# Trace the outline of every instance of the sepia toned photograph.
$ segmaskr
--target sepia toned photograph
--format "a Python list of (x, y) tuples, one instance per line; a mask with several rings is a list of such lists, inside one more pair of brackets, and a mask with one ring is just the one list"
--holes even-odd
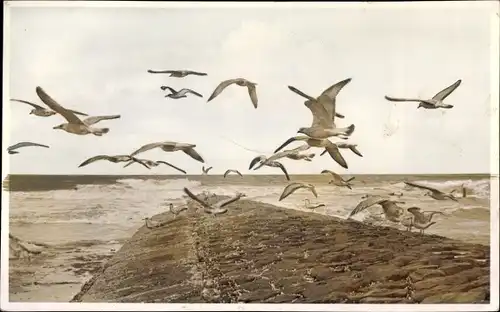
[(118, 309), (217, 310), (390, 311), (438, 311), (498, 311), (499, 189), (499, 6), (497, 1), (392, 2), (257, 2), (5, 1), (4, 6), (4, 32), (2, 146), (1, 310), (114, 310)]

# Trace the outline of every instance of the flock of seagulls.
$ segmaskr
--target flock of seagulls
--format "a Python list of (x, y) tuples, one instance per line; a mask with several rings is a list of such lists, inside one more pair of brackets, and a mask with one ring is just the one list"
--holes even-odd
[[(345, 141), (350, 138), (356, 128), (354, 124), (341, 127), (337, 125), (336, 119), (345, 119), (344, 115), (337, 112), (337, 95), (353, 79), (347, 78), (328, 87), (318, 97), (313, 97), (293, 86), (288, 86), (289, 90), (304, 99), (304, 106), (311, 110), (312, 120), (310, 126), (297, 128), (297, 135), (289, 138), (275, 150), (272, 155), (258, 155), (250, 161), (249, 170), (258, 170), (263, 167), (280, 168), (288, 182), (292, 180), (280, 159), (288, 159), (311, 162), (315, 158), (315, 153), (306, 153), (312, 148), (322, 149), (320, 157), (327, 153), (340, 167), (347, 169), (349, 165), (340, 151), (346, 148), (359, 157), (363, 157), (356, 144)], [(48, 108), (21, 99), (11, 99), (12, 101), (29, 105), (34, 108), (29, 113), (38, 117), (61, 116), (67, 121), (53, 127), (75, 135), (86, 135), (103, 136), (111, 130), (106, 127), (99, 128), (94, 125), (103, 121), (119, 119), (121, 115), (88, 116), (88, 114), (64, 107), (53, 98), (41, 87), (37, 86), (35, 91), (39, 98)], [(83, 161), (78, 167), (83, 167), (95, 162), (105, 160), (114, 163), (125, 163), (124, 168), (137, 163), (149, 169), (163, 164), (185, 174), (185, 170), (163, 160), (137, 159), (138, 155), (154, 149), (160, 149), (165, 152), (181, 151), (198, 162), (205, 163), (204, 159), (196, 149), (196, 144), (171, 141), (164, 141), (145, 144), (129, 154), (111, 155), (97, 155)], [(385, 196), (368, 196), (348, 215), (350, 217), (375, 205), (381, 206), (387, 220), (405, 224), (410, 231), (413, 226), (422, 231), (432, 224), (432, 213), (429, 218), (417, 207), (412, 207), (405, 210), (413, 216), (410, 221), (401, 218), (407, 213), (398, 204), (405, 203)], [(401, 102), (419, 102), (418, 108), (433, 109), (450, 109), (454, 106), (443, 102), (462, 82), (458, 80), (429, 99), (385, 97), (388, 101)], [(234, 78), (220, 82), (206, 101), (212, 101), (231, 85), (246, 87), (253, 107), (258, 109), (257, 83), (243, 78)], [(188, 197), (203, 206), (206, 213), (215, 215), (227, 212), (225, 206), (246, 196), (240, 192), (230, 199), (213, 204), (208, 203), (208, 198), (200, 198), (185, 187), (184, 191)], [(298, 182), (290, 182), (284, 189), (278, 201), (282, 201), (299, 189), (309, 190), (317, 199), (318, 195), (314, 184)], [(176, 90), (169, 86), (161, 85), (161, 90), (171, 92), (164, 97), (178, 100), (192, 95), (200, 98), (204, 96), (197, 91), (187, 88)], [(434, 188), (405, 181), (408, 186), (424, 189), (430, 192), (425, 194), (436, 200), (459, 200), (451, 193), (445, 193)], [(166, 74), (170, 77), (183, 78), (189, 75), (200, 76), (207, 76), (207, 73), (188, 70), (156, 70), (148, 69), (147, 72), (153, 74)], [(331, 175), (330, 185), (344, 187), (352, 190), (354, 177), (346, 180), (334, 171), (325, 169), (320, 173)], [(49, 148), (49, 146), (31, 142), (21, 142), (8, 147), (8, 154), (16, 154), (20, 148), (32, 146)], [(224, 174), (224, 178), (231, 174), (242, 175), (237, 169), (228, 169)], [(304, 142), (300, 146), (290, 149), (284, 149), (293, 142)], [(207, 175), (212, 168), (203, 166), (202, 174)], [(176, 215), (184, 210), (176, 211), (172, 205), (169, 210)], [(321, 204), (309, 209), (314, 209), (325, 206)], [(305, 206), (311, 206), (308, 199)], [(146, 223), (151, 224), (149, 218)]]

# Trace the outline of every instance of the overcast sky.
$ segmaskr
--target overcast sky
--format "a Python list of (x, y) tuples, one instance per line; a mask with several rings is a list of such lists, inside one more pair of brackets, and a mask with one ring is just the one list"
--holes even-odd
[[(4, 96), (4, 106), (10, 107), (10, 145), (22, 141), (30, 141), (49, 145), (51, 149), (25, 148), (18, 155), (10, 155), (10, 173), (53, 174), (167, 174), (176, 172), (166, 166), (148, 170), (136, 164), (123, 170), (122, 165), (104, 161), (77, 168), (85, 159), (98, 154), (126, 154), (147, 143), (162, 141), (192, 142), (216, 174), (231, 168), (247, 173), (249, 162), (261, 152), (270, 153), (303, 126), (310, 126), (312, 117), (302, 98), (286, 89), (289, 84), (315, 96), (334, 83), (350, 77), (352, 81), (341, 91), (337, 99), (337, 111), (347, 117), (336, 121), (338, 126), (357, 125), (349, 142), (356, 143), (364, 157), (359, 157), (348, 150), (342, 150), (350, 169), (344, 170), (327, 155), (319, 157), (320, 149), (311, 149), (318, 154), (312, 163), (283, 159), (289, 173), (319, 173), (323, 168), (343, 173), (433, 173), (488, 172), (490, 166), (491, 70), (491, 21), (495, 12), (483, 2), (472, 5), (442, 4), (433, 7), (430, 3), (408, 7), (403, 3), (391, 6), (372, 3), (364, 8), (346, 4), (339, 8), (293, 8), (292, 4), (279, 8), (166, 8), (152, 8), (10, 7), (10, 83)], [(30, 106), (8, 101), (9, 97), (41, 103), (35, 92), (35, 86), (40, 86), (63, 106), (95, 115), (120, 114), (122, 119), (100, 122), (97, 126), (110, 128), (110, 132), (102, 137), (76, 135), (51, 128), (67, 121), (59, 115), (45, 118), (29, 115)], [(450, 110), (417, 110), (417, 103), (393, 103), (385, 100), (384, 96), (429, 98), (458, 79), (462, 79), (462, 85), (444, 101), (456, 106)], [(246, 89), (235, 85), (229, 87), (210, 103), (205, 102), (220, 81), (239, 77), (258, 83), (259, 108), (254, 110)], [(193, 174), (200, 174), (202, 164), (181, 152), (167, 153), (154, 149), (139, 157), (169, 161)], [(177, 100), (165, 98), (160, 85), (191, 88), (203, 94), (204, 98), (192, 97)], [(166, 75), (146, 73), (147, 69), (188, 69), (207, 72), (208, 76), (189, 76), (185, 78), (170, 78)], [(223, 136), (257, 152), (251, 152), (221, 137)], [(277, 173), (275, 169), (265, 167), (257, 173)]]

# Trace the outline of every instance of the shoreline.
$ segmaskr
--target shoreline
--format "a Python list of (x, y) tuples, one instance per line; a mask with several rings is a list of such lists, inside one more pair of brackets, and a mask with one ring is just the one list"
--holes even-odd
[(176, 217), (168, 212), (156, 215), (151, 219), (167, 223), (163, 227), (152, 229), (142, 226), (106, 263), (102, 269), (92, 276), (70, 302), (177, 302), (190, 303), (213, 302), (281, 302), (366, 303), (489, 303), (489, 245), (471, 244), (441, 236), (404, 232), (390, 227), (377, 227), (350, 220), (345, 220), (319, 214), (289, 209), (244, 199), (228, 205), (228, 213), (214, 217), (192, 207)]

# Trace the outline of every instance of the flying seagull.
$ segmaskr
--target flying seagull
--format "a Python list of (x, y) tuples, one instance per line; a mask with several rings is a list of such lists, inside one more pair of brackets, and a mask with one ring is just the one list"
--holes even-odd
[(186, 98), (189, 93), (193, 94), (199, 97), (203, 97), (200, 93), (196, 92), (195, 91), (188, 88), (182, 88), (181, 90), (177, 91), (174, 89), (170, 87), (166, 86), (161, 86), (160, 88), (163, 90), (167, 90), (167, 89), (172, 93), (165, 95), (165, 97), (174, 98), (172, 99)]
[(126, 162), (132, 161), (140, 163), (140, 164), (149, 169), (150, 169), (147, 164), (136, 158), (129, 155), (116, 155), (112, 156), (106, 155), (98, 155), (88, 159), (81, 163), (78, 167), (83, 167), (91, 163), (101, 160), (105, 160), (109, 161), (113, 163)]
[(453, 105), (442, 103), (461, 83), (460, 79), (456, 81), (456, 82), (437, 93), (435, 96), (430, 99), (405, 98), (398, 98), (387, 96), (384, 97), (389, 101), (402, 102), (419, 102), (417, 109), (421, 107), (428, 109), (432, 109), (443, 108), (449, 109), (454, 107)]
[(202, 200), (191, 192), (188, 188), (184, 188), (184, 192), (192, 199), (200, 204), (204, 207), (204, 211), (207, 213), (215, 215), (220, 214), (227, 212), (227, 208), (223, 208), (226, 206), (242, 198), (242, 197), (246, 197), (246, 195), (242, 193), (238, 193), (237, 195), (231, 198), (220, 201), (214, 204), (210, 204), (203, 200)]
[(310, 184), (298, 182), (292, 182), (285, 187), (279, 199), (279, 201), (280, 201), (284, 199), (293, 193), (297, 190), (303, 188), (309, 189), (317, 199), (318, 196), (315, 187), (313, 184)]
[(189, 75), (206, 76), (207, 74), (208, 73), (199, 72), (188, 70), (155, 70), (147, 69), (148, 73), (171, 74), (168, 76), (170, 77), (174, 77), (181, 78), (185, 77)]
[(425, 196), (429, 196), (434, 199), (439, 200), (443, 200), (450, 199), (456, 201), (458, 201), (456, 197), (451, 194), (452, 193), (447, 194), (441, 191), (431, 187), (417, 184), (416, 183), (408, 182), (405, 181), (404, 183), (410, 186), (423, 189), (430, 191), (423, 195)]
[(202, 166), (202, 167), (202, 175), (207, 175), (208, 173), (213, 167), (204, 168), (206, 167)]
[(328, 170), (324, 169), (326, 170), (321, 171), (322, 175), (326, 173), (331, 175), (332, 176), (332, 180), (328, 183), (331, 184), (333, 184), (337, 186), (346, 187), (352, 190), (351, 184), (349, 182), (356, 178), (354, 177), (352, 177), (346, 180), (344, 180), (341, 176), (336, 173), (332, 171)]
[(102, 136), (104, 134), (109, 132), (109, 128), (94, 128), (86, 124), (81, 120), (71, 111), (65, 108), (59, 104), (46, 93), (41, 87), (37, 86), (35, 91), (42, 101), (52, 109), (64, 117), (68, 122), (57, 126), (53, 127), (53, 129), (61, 129), (69, 133), (80, 135), (84, 135), (91, 134), (98, 136)]
[(271, 157), (263, 159), (261, 159), (260, 163), (256, 168), (255, 166), (254, 170), (257, 170), (266, 165), (272, 162), (285, 157), (290, 158), (290, 156), (299, 158), (298, 157), (299, 153), (303, 151), (307, 150), (311, 147), (310, 146), (306, 144), (305, 144), (293, 149), (274, 153)]
[(332, 100), (328, 95), (322, 95), (316, 99), (308, 95), (292, 86), (287, 86), (290, 90), (308, 99), (304, 104), (311, 112), (313, 116), (313, 120), (310, 127), (301, 127), (298, 131), (298, 133), (302, 133), (316, 139), (324, 139), (333, 136), (338, 136), (342, 138), (346, 138), (354, 132), (355, 128), (354, 124), (344, 128), (337, 128), (334, 122), (335, 114), (335, 100)]
[[(33, 109), (29, 113), (40, 117), (48, 117), (57, 114), (55, 111), (47, 110), (49, 109), (43, 108), (43, 107), (28, 101), (17, 99), (9, 99), (12, 101), (18, 102), (30, 105), (35, 109)], [(72, 110), (68, 110), (70, 111), (77, 115), (88, 116), (87, 114), (78, 111)]]
[[(355, 154), (361, 157), (363, 157), (363, 156), (359, 151), (357, 148), (357, 144), (353, 144), (345, 142), (335, 142), (334, 144), (340, 149), (349, 149)], [(326, 149), (319, 155), (322, 156), (328, 151)]]
[(219, 95), (225, 88), (232, 84), (235, 84), (239, 86), (246, 87), (248, 88), (248, 92), (250, 96), (252, 103), (255, 108), (257, 108), (258, 104), (258, 100), (256, 90), (256, 85), (258, 84), (249, 81), (243, 78), (237, 78), (235, 79), (231, 79), (221, 82), (216, 88), (211, 95), (207, 101), (208, 102), (209, 102)]
[(162, 142), (158, 142), (147, 144), (141, 147), (132, 153), (131, 156), (134, 156), (140, 153), (142, 153), (155, 148), (160, 148), (166, 152), (172, 152), (181, 150), (182, 151), (194, 159), (202, 163), (204, 163), (203, 159), (195, 150), (196, 145), (187, 143), (181, 143), (169, 141)]
[(185, 174), (187, 173), (186, 171), (172, 164), (165, 161), (156, 161), (144, 159), (138, 159), (136, 160), (130, 160), (126, 165), (125, 163), (124, 168), (130, 166), (131, 164), (140, 162), (146, 164), (149, 168), (158, 166), (161, 164), (163, 164), (175, 169)]
[(236, 175), (242, 176), (242, 175), (238, 170), (228, 169), (224, 174), (224, 178), (226, 178), (228, 174), (233, 173), (238, 174)]
[(349, 218), (362, 211), (374, 205), (380, 205), (383, 209), (386, 219), (393, 222), (400, 222), (400, 219), (404, 212), (403, 208), (399, 207), (397, 203), (403, 204), (406, 202), (398, 201), (392, 201), (385, 197), (379, 196), (369, 196), (368, 198), (360, 202), (351, 212), (348, 217)]
[(7, 150), (9, 154), (18, 154), (19, 152), (15, 150), (24, 147), (35, 146), (40, 147), (49, 148), (49, 146), (37, 143), (29, 142), (20, 142), (8, 147), (8, 149)]
[[(265, 164), (265, 166), (271, 167), (280, 168), (285, 175), (285, 176), (288, 181), (290, 181), (290, 178), (288, 174), (286, 169), (283, 164), (277, 161), (272, 161)], [(267, 160), (267, 158), (265, 155), (262, 155), (258, 156), (253, 159), (252, 160), (249, 167), (249, 170), (251, 170), (255, 165), (256, 164), (260, 162), (261, 163)]]

